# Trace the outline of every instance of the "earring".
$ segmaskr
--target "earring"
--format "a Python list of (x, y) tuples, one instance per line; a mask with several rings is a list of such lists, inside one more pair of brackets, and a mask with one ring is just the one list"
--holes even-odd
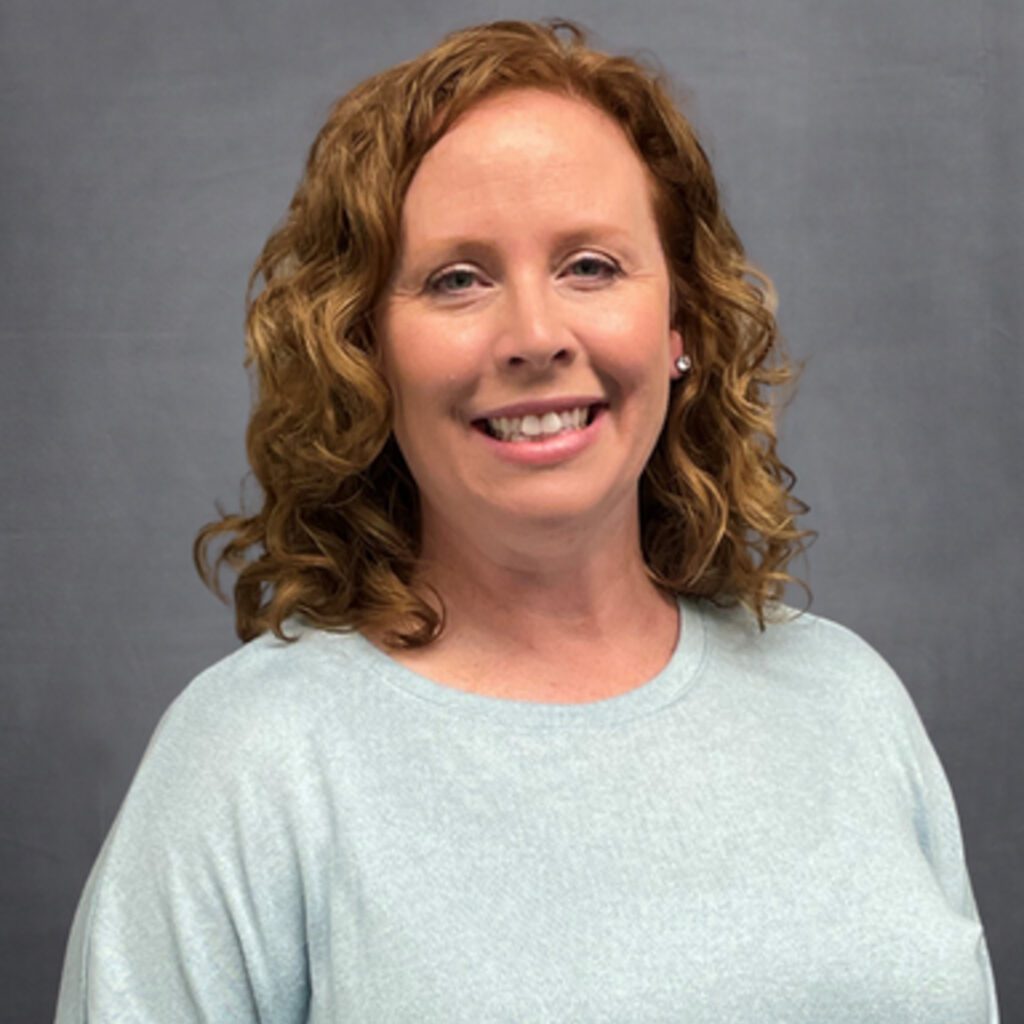
[(681, 375), (685, 375), (692, 367), (692, 360), (688, 355), (684, 354), (676, 359), (674, 363), (675, 368)]

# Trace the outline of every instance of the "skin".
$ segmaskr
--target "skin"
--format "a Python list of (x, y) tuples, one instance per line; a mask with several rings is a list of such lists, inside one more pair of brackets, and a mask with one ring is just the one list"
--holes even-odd
[[(680, 628), (675, 605), (645, 575), (639, 539), (638, 482), (660, 432), (683, 339), (670, 327), (668, 270), (658, 235), (646, 169), (614, 120), (580, 100), (522, 88), (490, 98), (471, 109), (427, 154), (414, 177), (403, 206), (401, 257), (377, 321), (385, 371), (395, 399), (394, 432), (422, 498), (423, 574), (445, 598), (449, 622), (442, 639), (422, 650), (391, 655), (438, 682), (508, 698), (565, 702), (598, 699), (641, 685), (666, 665)], [(596, 396), (610, 404), (595, 445), (565, 461), (541, 467), (510, 464), (496, 457), (470, 422), (485, 411), (520, 401), (570, 395)]]

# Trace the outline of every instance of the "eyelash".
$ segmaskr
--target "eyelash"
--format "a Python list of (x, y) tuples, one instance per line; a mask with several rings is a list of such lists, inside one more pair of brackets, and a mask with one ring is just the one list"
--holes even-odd
[[(585, 275), (580, 280), (612, 280), (621, 275), (622, 269), (617, 262), (608, 257), (586, 254), (578, 257), (569, 264), (570, 269), (584, 262), (594, 262), (601, 270), (601, 275)], [(450, 292), (444, 289), (442, 285), (445, 280), (456, 274), (465, 274), (475, 277), (479, 276), (476, 271), (466, 267), (457, 266), (441, 272), (427, 281), (426, 289), (429, 293), (441, 296), (459, 294), (467, 289), (460, 289)]]

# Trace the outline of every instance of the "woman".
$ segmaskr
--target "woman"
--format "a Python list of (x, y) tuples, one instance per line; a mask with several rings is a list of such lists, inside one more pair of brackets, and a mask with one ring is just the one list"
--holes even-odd
[(769, 387), (786, 383), (767, 285), (745, 262), (700, 144), (655, 77), (633, 61), (591, 51), (573, 26), (501, 23), (456, 33), (422, 57), (369, 80), (340, 101), (316, 141), (289, 214), (258, 260), (247, 337), (260, 388), (248, 433), (249, 457), (266, 498), (258, 514), (227, 516), (199, 533), (196, 561), (207, 578), (206, 544), (225, 533), (242, 648), (194, 680), (164, 717), (86, 887), (69, 943), (58, 1020), (291, 1021), (996, 1021), (995, 995), (948, 784), (904, 689), (881, 659), (847, 630), (778, 604), (788, 563), (804, 542), (789, 472), (777, 458)]

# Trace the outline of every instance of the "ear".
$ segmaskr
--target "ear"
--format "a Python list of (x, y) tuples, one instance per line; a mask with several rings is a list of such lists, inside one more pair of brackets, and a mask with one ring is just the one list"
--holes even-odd
[(681, 376), (675, 368), (675, 362), (684, 353), (684, 345), (681, 333), (676, 329), (670, 330), (670, 359), (672, 366), (672, 376), (677, 378)]

